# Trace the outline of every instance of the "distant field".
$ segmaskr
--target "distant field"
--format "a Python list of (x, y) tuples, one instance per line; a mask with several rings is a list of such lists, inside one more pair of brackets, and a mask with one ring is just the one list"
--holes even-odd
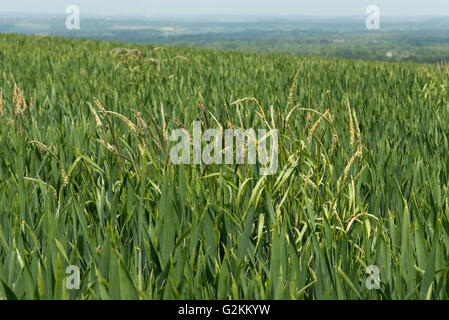
[(80, 30), (67, 30), (65, 26), (66, 16), (37, 17), (30, 15), (11, 15), (2, 14), (0, 18), (0, 32), (51, 35), (90, 39), (171, 45), (220, 49), (230, 49), (255, 52), (279, 52), (293, 55), (335, 57), (392, 61), (403, 61), (433, 63), (449, 61), (449, 19), (445, 17), (427, 17), (405, 18), (382, 17), (380, 29), (376, 31), (370, 31), (365, 28), (365, 16), (341, 18), (286, 17), (206, 16), (179, 16), (146, 18), (138, 17), (82, 17)]
[[(419, 299), (449, 299), (449, 146), (447, 125), (449, 121), (449, 65), (379, 62), (271, 54), (172, 47), (61, 38), (0, 34), (0, 299)], [(193, 120), (200, 120), (204, 129), (233, 127), (279, 129), (279, 170), (272, 176), (260, 176), (258, 165), (174, 165), (168, 159), (170, 132), (183, 127), (191, 132)], [(81, 268), (80, 290), (66, 288), (66, 268), (71, 265)], [(378, 266), (380, 273), (379, 289), (373, 289), (367, 267)], [(139, 50), (112, 50), (119, 47)]]

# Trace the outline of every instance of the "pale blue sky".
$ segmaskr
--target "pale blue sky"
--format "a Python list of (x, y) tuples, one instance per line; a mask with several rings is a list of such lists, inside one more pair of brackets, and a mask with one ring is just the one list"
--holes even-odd
[(325, 16), (342, 16), (365, 15), (365, 8), (369, 5), (376, 5), (380, 7), (382, 15), (392, 16), (442, 15), (449, 16), (449, 0), (219, 0), (98, 0), (0, 0), (0, 12), (54, 13), (59, 13), (63, 14), (67, 5), (74, 4), (79, 6), (81, 13), (96, 15), (124, 14), (129, 15), (164, 15), (179, 14), (192, 15), (197, 14), (201, 15), (214, 14), (252, 15), (302, 15)]

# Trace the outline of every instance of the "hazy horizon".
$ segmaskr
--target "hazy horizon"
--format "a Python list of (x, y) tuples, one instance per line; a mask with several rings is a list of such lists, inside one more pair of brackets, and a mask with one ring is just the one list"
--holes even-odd
[[(330, 16), (326, 15), (319, 15), (279, 14), (271, 15), (269, 14), (232, 14), (228, 13), (220, 14), (210, 14), (204, 13), (192, 14), (194, 13), (186, 14), (179, 13), (177, 14), (171, 14), (167, 13), (163, 14), (158, 14), (146, 15), (135, 13), (111, 13), (107, 14), (95, 13), (88, 13), (82, 12), (83, 16), (103, 18), (114, 17), (129, 17), (152, 18), (179, 17), (218, 17), (253, 18), (321, 18), (336, 19), (355, 18), (366, 17), (367, 14)], [(0, 11), (0, 16), (5, 15), (15, 15), (41, 17), (57, 17), (62, 16), (66, 17), (69, 15), (65, 13), (47, 12), (37, 13), (21, 11)], [(399, 18), (403, 19), (420, 18), (449, 18), (449, 13), (447, 14), (438, 14), (404, 15), (382, 15), (383, 18)]]
[(18, 0), (14, 2), (0, 2), (0, 13), (38, 14), (42, 15), (65, 14), (65, 8), (71, 4), (79, 6), (81, 13), (90, 16), (138, 16), (142, 17), (185, 16), (255, 16), (274, 17), (278, 16), (323, 17), (340, 17), (365, 16), (365, 10), (368, 5), (377, 5), (380, 9), (382, 16), (401, 17), (442, 17), (449, 16), (449, 5), (447, 0), (429, 0), (425, 2), (418, 0), (346, 0), (337, 2), (332, 0), (316, 0), (312, 2), (307, 1), (279, 0), (275, 2), (266, 0), (248, 0), (244, 2), (237, 0), (220, 1), (194, 0), (189, 1), (177, 0), (152, 0), (148, 1), (140, 0), (129, 0), (125, 2), (113, 2), (105, 0), (90, 1), (86, 0), (47, 0), (38, 2), (31, 0)]

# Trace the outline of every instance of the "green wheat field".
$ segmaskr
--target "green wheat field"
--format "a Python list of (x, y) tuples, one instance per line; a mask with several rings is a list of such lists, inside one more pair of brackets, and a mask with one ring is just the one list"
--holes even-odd
[[(400, 63), (324, 58), (306, 58), (285, 55), (181, 48), (8, 34), (1, 34), (0, 43), (0, 299), (405, 299), (449, 299), (449, 139), (449, 65)], [(200, 120), (205, 129), (252, 128), (279, 130), (279, 167), (275, 175), (259, 176), (259, 165), (174, 165), (169, 159), (171, 131), (182, 127), (191, 132), (193, 121)], [(80, 271), (80, 289), (67, 288), (67, 266), (77, 266)], [(370, 287), (369, 266), (378, 266), (380, 280), (378, 289)]]

